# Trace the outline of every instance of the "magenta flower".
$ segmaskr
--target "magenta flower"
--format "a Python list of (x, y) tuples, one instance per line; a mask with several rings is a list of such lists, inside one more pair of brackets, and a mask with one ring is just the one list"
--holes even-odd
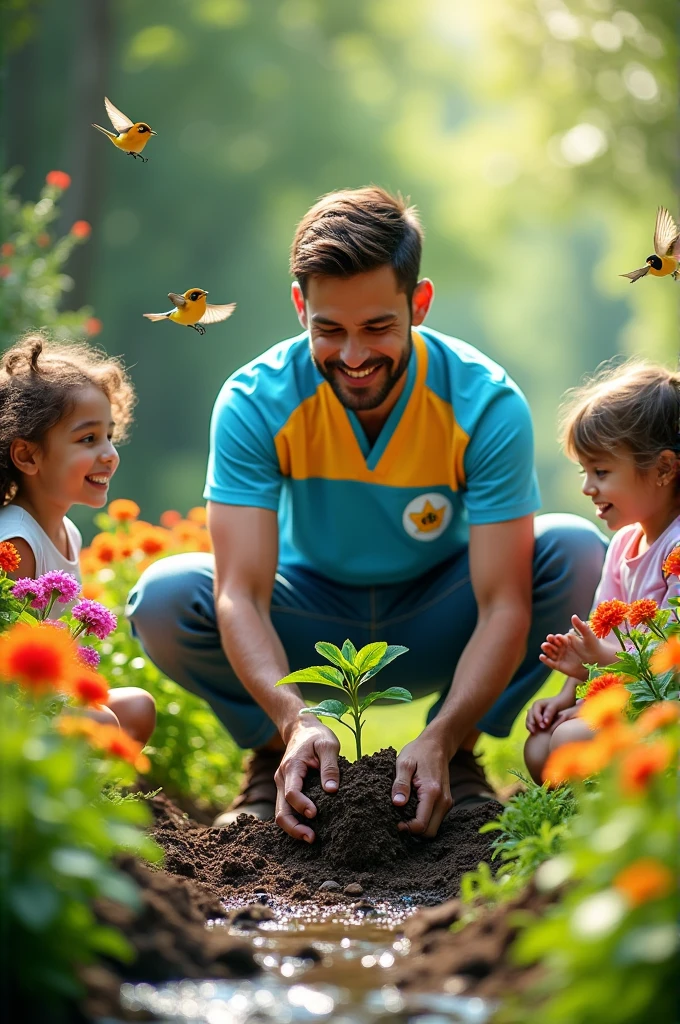
[(104, 639), (117, 628), (117, 616), (99, 602), (89, 599), (83, 599), (71, 608), (71, 615), (82, 624), (74, 635), (76, 636), (83, 632), (87, 635), (96, 635), (100, 641)]
[(26, 577), (16, 580), (12, 589), (12, 595), (21, 602), (32, 598), (30, 606), (35, 609), (40, 610), (46, 608), (49, 602), (49, 594), (45, 593), (39, 580)]
[(55, 603), (68, 603), (72, 601), (79, 595), (81, 588), (80, 583), (75, 576), (64, 571), (54, 570), (46, 573), (39, 577), (37, 581), (40, 585), (44, 594)]
[(100, 655), (95, 649), (87, 645), (79, 646), (76, 654), (82, 663), (94, 669), (98, 668), (100, 661)]

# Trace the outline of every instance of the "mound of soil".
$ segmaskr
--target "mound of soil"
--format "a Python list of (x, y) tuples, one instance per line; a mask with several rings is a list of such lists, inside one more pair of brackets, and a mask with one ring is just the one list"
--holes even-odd
[(304, 789), (317, 806), (317, 818), (305, 821), (316, 831), (315, 843), (309, 844), (290, 838), (273, 821), (261, 822), (242, 814), (234, 824), (222, 829), (202, 828), (184, 817), (160, 795), (153, 800), (157, 821), (154, 836), (166, 852), (166, 871), (206, 884), (220, 898), (246, 899), (258, 890), (293, 903), (310, 899), (337, 900), (337, 892), (325, 893), (317, 891), (324, 882), (336, 881), (342, 890), (350, 883), (359, 882), (368, 897), (393, 900), (407, 897), (410, 903), (429, 905), (457, 896), (461, 875), (489, 858), (491, 838), (479, 835), (479, 828), (498, 814), (501, 806), (493, 801), (475, 808), (454, 810), (447, 816), (434, 840), (420, 838), (398, 831), (398, 822), (414, 816), (415, 797), (401, 810), (391, 804), (391, 789), (395, 774), (396, 753), (391, 747), (352, 764), (340, 757), (340, 789), (335, 795), (323, 792), (317, 772), (311, 772)]

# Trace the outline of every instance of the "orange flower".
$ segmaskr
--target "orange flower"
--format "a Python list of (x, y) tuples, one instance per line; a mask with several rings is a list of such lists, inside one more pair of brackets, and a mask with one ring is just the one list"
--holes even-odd
[(127, 499), (116, 499), (109, 504), (108, 509), (108, 513), (111, 518), (118, 522), (129, 522), (138, 518), (140, 513), (140, 508), (134, 501)]
[(597, 754), (601, 757), (602, 765), (608, 765), (614, 756), (625, 750), (630, 749), (637, 741), (637, 733), (629, 724), (618, 723), (598, 731), (592, 742), (596, 746)]
[(0, 248), (0, 252), (4, 258), (8, 258), (12, 256), (15, 252), (15, 248), (13, 244), (8, 242), (4, 242)]
[(675, 887), (674, 875), (666, 865), (654, 858), (648, 857), (642, 857), (628, 865), (617, 874), (613, 881), (613, 886), (621, 892), (633, 907), (664, 897), (673, 891)]
[(203, 530), (197, 539), (198, 550), (202, 552), (208, 553), (212, 551), (212, 546), (210, 536), (207, 531)]
[(143, 745), (131, 737), (123, 730), (114, 725), (99, 725), (92, 737), (92, 741), (94, 745), (108, 755), (127, 761), (135, 766), (139, 772), (149, 771), (150, 763), (147, 757), (142, 753)]
[(590, 624), (592, 630), (598, 638), (603, 639), (614, 629), (623, 625), (629, 613), (629, 604), (616, 599), (601, 602), (591, 615)]
[(630, 676), (609, 672), (605, 672), (589, 681), (588, 687), (585, 696), (586, 700), (591, 699), (595, 694), (599, 693), (608, 688), (622, 685), (630, 680)]
[(160, 517), (160, 522), (162, 526), (169, 529), (175, 526), (182, 521), (182, 516), (177, 510), (165, 510)]
[(40, 232), (36, 238), (36, 242), (38, 246), (43, 248), (49, 246), (51, 239), (50, 235), (46, 232)]
[(137, 540), (138, 549), (148, 556), (154, 555), (166, 550), (169, 544), (169, 536), (164, 529), (152, 527), (142, 533)]
[(80, 703), (88, 705), (95, 705), (104, 703), (108, 697), (109, 689), (107, 682), (99, 673), (89, 670), (84, 666), (75, 670), (68, 682), (68, 690)]
[(659, 646), (654, 652), (651, 658), (651, 667), (654, 673), (660, 675), (672, 670), (677, 671), (680, 667), (680, 637), (676, 635), (669, 637), (666, 643)]
[(628, 702), (630, 695), (624, 686), (610, 686), (584, 701), (579, 707), (578, 716), (594, 731), (618, 724), (622, 721), (624, 709)]
[(643, 599), (634, 600), (630, 605), (628, 616), (629, 625), (633, 628), (654, 618), (659, 609), (657, 602), (652, 599)]
[(86, 319), (84, 325), (84, 329), (87, 335), (91, 337), (98, 335), (101, 331), (103, 327), (102, 321), (98, 318), (93, 316)]
[(57, 688), (68, 679), (76, 665), (72, 640), (68, 632), (48, 625), (33, 626), (26, 623), (18, 623), (0, 638), (0, 678), (7, 682), (15, 682), (36, 694)]
[(118, 557), (124, 559), (130, 558), (136, 549), (136, 545), (134, 541), (131, 537), (121, 536), (119, 535), (116, 539), (118, 551)]
[(7, 572), (13, 572), (17, 570), (20, 564), (21, 559), (17, 549), (10, 541), (2, 541), (0, 544), (0, 570)]
[(173, 527), (172, 530), (173, 537), (181, 544), (196, 544), (201, 533), (201, 529), (198, 525), (187, 520), (182, 520)]
[(90, 236), (92, 229), (90, 223), (84, 220), (78, 220), (71, 226), (71, 233), (74, 237), (85, 240)]
[(645, 791), (650, 779), (655, 775), (665, 771), (670, 764), (672, 753), (671, 743), (664, 739), (660, 739), (654, 742), (637, 747), (628, 753), (622, 762), (620, 778), (622, 789), (629, 796), (639, 795)]
[(118, 550), (117, 545), (111, 535), (104, 533), (94, 536), (90, 549), (93, 555), (97, 559), (99, 563), (108, 564), (116, 560), (118, 556)]
[(662, 571), (665, 577), (672, 575), (680, 576), (680, 545), (672, 550), (666, 558), (662, 567)]
[(572, 779), (584, 779), (600, 770), (604, 765), (601, 751), (592, 741), (579, 741), (560, 746), (550, 753), (543, 770), (543, 780), (554, 786)]
[(82, 598), (90, 600), (98, 600), (104, 592), (104, 587), (95, 581), (91, 580), (86, 580), (82, 585)]
[(207, 520), (207, 509), (203, 506), (198, 506), (190, 509), (187, 514), (187, 519), (192, 522), (202, 526), (206, 524)]
[(676, 723), (680, 718), (680, 703), (674, 700), (665, 700), (651, 705), (643, 712), (635, 723), (637, 734), (643, 736), (649, 735), (658, 729)]
[(68, 189), (71, 183), (71, 178), (67, 173), (59, 170), (51, 170), (46, 176), (46, 180), (47, 184), (58, 188), (62, 190)]
[(6, 278), (10, 276), (11, 272), (11, 266), (4, 264), (0, 266), (0, 278)]
[(81, 736), (91, 739), (95, 734), (99, 728), (99, 724), (93, 720), (80, 714), (68, 714), (64, 713), (59, 715), (55, 721), (55, 726), (59, 732), (66, 736)]

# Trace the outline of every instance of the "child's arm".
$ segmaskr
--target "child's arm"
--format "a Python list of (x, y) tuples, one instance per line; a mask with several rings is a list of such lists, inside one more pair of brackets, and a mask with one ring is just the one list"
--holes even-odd
[(588, 664), (595, 664), (601, 667), (605, 667), (615, 663), (617, 652), (621, 646), (615, 641), (597, 639), (587, 622), (574, 615), (572, 621), (573, 629), (567, 634), (549, 634), (541, 646), (542, 654), (538, 658), (551, 668), (583, 682), (587, 680), (588, 673), (584, 666)]
[(20, 537), (8, 538), (9, 543), (12, 543), (16, 548), (21, 560), (20, 564), (17, 570), (12, 573), (8, 573), (8, 576), (13, 579), (24, 578), (35, 578), (36, 572), (36, 560), (33, 550), (25, 539)]
[(574, 706), (576, 699), (576, 689), (581, 680), (570, 676), (565, 682), (560, 693), (553, 697), (540, 699), (534, 702), (527, 713), (526, 726), (530, 733), (534, 734), (549, 727), (559, 713)]

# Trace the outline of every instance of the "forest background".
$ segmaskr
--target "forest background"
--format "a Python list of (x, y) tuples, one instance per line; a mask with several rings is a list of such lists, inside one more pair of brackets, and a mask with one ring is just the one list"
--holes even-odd
[[(643, 264), (650, 250), (656, 206), (662, 203), (677, 213), (677, 25), (673, 0), (372, 0), (67, 0), (3, 0), (4, 43), (3, 165), (25, 169), (15, 188), (24, 199), (35, 199), (49, 169), (60, 168), (73, 177), (60, 209), (63, 232), (78, 218), (92, 224), (92, 238), (74, 251), (66, 268), (76, 284), (65, 298), (66, 309), (88, 305), (104, 325), (96, 341), (129, 363), (139, 397), (136, 424), (111, 493), (136, 499), (148, 520), (170, 507), (183, 510), (201, 501), (211, 407), (223, 380), (242, 363), (299, 329), (289, 300), (288, 249), (296, 222), (318, 196), (332, 189), (374, 182), (410, 196), (420, 209), (426, 232), (423, 273), (435, 280), (436, 300), (427, 324), (470, 342), (503, 364), (524, 390), (533, 409), (544, 510), (592, 511), (579, 492), (578, 472), (558, 452), (555, 417), (562, 392), (610, 357), (636, 353), (673, 362), (677, 357), (677, 303), (680, 285), (648, 278), (633, 286), (617, 275)], [(150, 324), (140, 314), (167, 308), (167, 291), (204, 286), (214, 302), (238, 301), (231, 321), (211, 328), (204, 338), (169, 324)], [(159, 134), (148, 144), (148, 165), (122, 156), (89, 123), (105, 123), (104, 94), (134, 120), (146, 119)], [(39, 323), (5, 323), (0, 340), (6, 346), (18, 329)], [(73, 510), (87, 537), (93, 531), (89, 510)]]

